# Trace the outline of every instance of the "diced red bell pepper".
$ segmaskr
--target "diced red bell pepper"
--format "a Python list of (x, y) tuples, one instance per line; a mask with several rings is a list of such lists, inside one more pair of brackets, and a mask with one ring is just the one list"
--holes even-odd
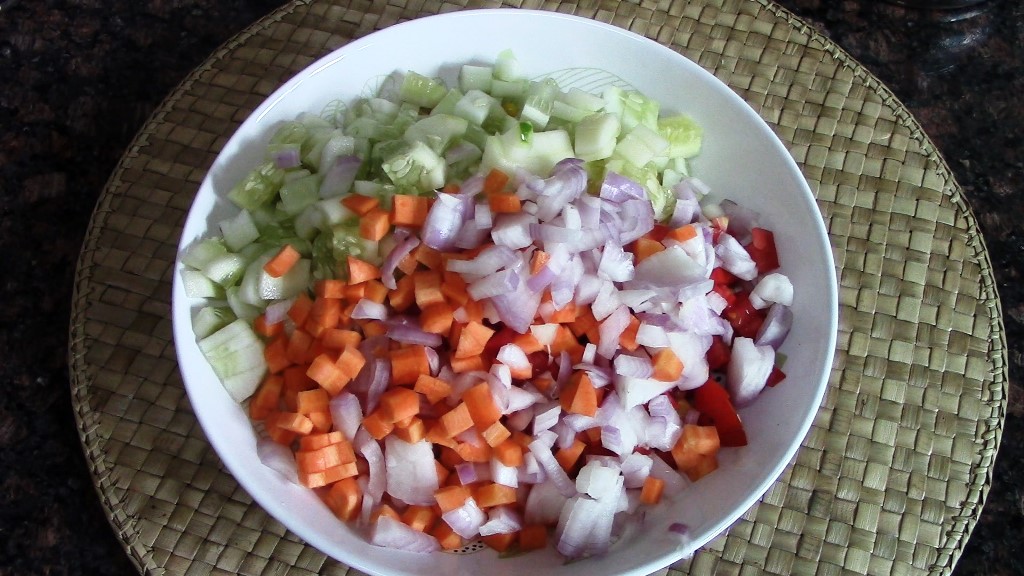
[(777, 366), (774, 366), (772, 372), (770, 373), (766, 383), (767, 386), (771, 387), (775, 386), (786, 378), (786, 374)]
[(780, 265), (779, 261), (773, 233), (766, 229), (754, 227), (751, 231), (751, 241), (746, 248), (749, 254), (755, 263), (758, 271), (761, 274), (777, 269)]
[(720, 441), (722, 446), (747, 446), (747, 437), (741, 420), (732, 403), (728, 393), (723, 386), (713, 379), (709, 379), (705, 384), (692, 391), (692, 401), (694, 409), (710, 418), (719, 433)]
[(729, 346), (724, 343), (723, 339), (719, 336), (714, 336), (710, 347), (706, 356), (710, 370), (719, 370), (725, 368), (729, 361), (731, 355)]
[(736, 294), (736, 300), (723, 311), (723, 317), (730, 322), (735, 334), (743, 337), (754, 338), (766, 318), (766, 311), (756, 309), (750, 301), (748, 293), (745, 292)]

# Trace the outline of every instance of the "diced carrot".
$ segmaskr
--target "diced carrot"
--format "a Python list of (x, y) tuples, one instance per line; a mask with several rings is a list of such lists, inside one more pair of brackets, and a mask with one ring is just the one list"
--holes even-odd
[(466, 318), (466, 322), (475, 322), (479, 323), (483, 322), (484, 316), (484, 305), (480, 302), (469, 298), (461, 305)]
[(482, 438), (478, 438), (475, 442), (457, 442), (454, 449), (459, 456), (466, 462), (483, 463), (489, 462), (492, 456), (492, 452), (491, 447), (484, 442)]
[(390, 353), (391, 373), (391, 383), (398, 386), (405, 385), (414, 385), (420, 375), (430, 373), (429, 359), (425, 347), (418, 345), (412, 345), (394, 350)]
[(352, 521), (357, 517), (361, 509), (362, 492), (355, 477), (345, 477), (331, 484), (325, 496), (325, 502), (335, 515), (346, 521)]
[(362, 238), (373, 241), (379, 241), (387, 235), (391, 229), (391, 217), (389, 213), (378, 207), (370, 210), (359, 219), (359, 234)]
[(325, 329), (337, 327), (341, 316), (341, 300), (333, 298), (317, 298), (314, 301), (306, 322), (303, 327), (313, 335), (319, 336)]
[(332, 396), (339, 394), (344, 387), (348, 384), (351, 379), (336, 363), (336, 360), (328, 352), (317, 356), (310, 364), (306, 372), (307, 375), (324, 389)]
[(525, 524), (518, 533), (518, 548), (522, 551), (527, 551), (543, 549), (547, 546), (547, 542), (548, 532), (547, 527), (542, 524)]
[(576, 304), (572, 301), (571, 301), (560, 309), (552, 311), (545, 320), (549, 323), (557, 323), (561, 324), (570, 323), (576, 320), (578, 314)]
[(381, 277), (381, 271), (377, 266), (356, 257), (348, 255), (346, 259), (347, 263), (349, 284), (360, 284), (367, 281), (376, 279)]
[(397, 386), (388, 389), (381, 395), (377, 408), (382, 418), (391, 423), (397, 423), (401, 420), (415, 416), (419, 413), (421, 395), (409, 388)]
[(287, 350), (286, 351), (288, 359), (295, 364), (301, 364), (308, 361), (307, 355), (314, 341), (313, 337), (307, 332), (300, 329), (295, 329), (292, 333), (288, 340)]
[(464, 306), (466, 302), (470, 299), (467, 289), (467, 283), (461, 275), (452, 271), (444, 270), (442, 273), (442, 280), (441, 291), (446, 300), (454, 307)]
[(519, 213), (522, 209), (521, 199), (514, 193), (488, 193), (486, 196), (490, 210), (493, 214), (514, 213)]
[(549, 347), (550, 352), (554, 357), (560, 354), (564, 351), (572, 354), (575, 349), (582, 348), (576, 337), (567, 325), (559, 325), (555, 333), (555, 337)]
[(696, 228), (693, 224), (687, 224), (670, 230), (666, 235), (663, 240), (674, 240), (678, 242), (683, 242), (697, 237), (698, 232)]
[(356, 303), (365, 297), (366, 291), (366, 283), (347, 283), (343, 293), (343, 298), (351, 303)]
[(471, 428), (474, 424), (468, 407), (464, 402), (460, 402), (457, 406), (447, 412), (440, 417), (440, 421), (446, 436), (453, 437), (458, 434)]
[(717, 457), (715, 455), (699, 454), (693, 464), (683, 471), (691, 481), (696, 481), (711, 472), (717, 469), (718, 465)]
[(496, 421), (480, 433), (488, 445), (493, 448), (503, 443), (511, 437), (511, 433), (500, 421)]
[(510, 180), (510, 176), (505, 172), (497, 168), (492, 168), (485, 176), (483, 187), (483, 193), (485, 194), (498, 193), (504, 191)]
[(338, 328), (331, 328), (321, 332), (320, 339), (326, 349), (335, 350), (343, 350), (347, 347), (357, 347), (363, 339), (359, 332), (353, 330)]
[(579, 460), (587, 444), (582, 441), (577, 438), (572, 444), (564, 448), (558, 449), (554, 455), (559, 464), (566, 472), (570, 472)]
[(421, 310), (432, 304), (442, 303), (446, 300), (441, 290), (441, 283), (442, 277), (441, 272), (434, 270), (418, 270), (412, 275), (414, 279), (414, 295), (416, 304)]
[(653, 369), (652, 378), (660, 381), (669, 382), (674, 382), (680, 378), (684, 367), (681, 361), (671, 348), (660, 348), (654, 355), (652, 359)]
[(636, 337), (639, 329), (640, 323), (639, 319), (631, 313), (629, 323), (625, 329), (621, 334), (619, 338), (619, 345), (627, 351), (631, 352), (636, 350), (640, 346), (636, 341)]
[(422, 418), (416, 417), (412, 417), (406, 421), (402, 421), (405, 425), (400, 425), (396, 422), (396, 427), (393, 432), (394, 435), (411, 444), (418, 442), (426, 437), (426, 426)]
[(392, 309), (398, 312), (404, 312), (415, 303), (415, 284), (412, 276), (403, 276), (396, 281), (396, 288), (390, 291), (388, 295), (388, 301)]
[(319, 433), (330, 431), (333, 426), (333, 418), (328, 410), (310, 412), (308, 415), (313, 424), (313, 431)]
[(531, 274), (538, 274), (550, 260), (550, 254), (542, 250), (535, 250), (531, 258)]
[(463, 546), (463, 539), (452, 529), (450, 525), (445, 522), (438, 522), (429, 533), (436, 538), (442, 549), (447, 550), (457, 550)]
[(401, 520), (400, 514), (389, 504), (383, 503), (378, 505), (376, 509), (371, 515), (371, 522), (376, 522), (380, 517), (385, 516), (400, 522)]
[(451, 386), (448, 382), (425, 373), (421, 373), (418, 377), (414, 385), (413, 390), (425, 396), (428, 401), (432, 404), (439, 402), (450, 395), (452, 390)]
[(439, 461), (435, 459), (435, 469), (437, 474), (439, 486), (445, 486), (452, 472)]
[(314, 284), (314, 293), (319, 298), (342, 298), (347, 285), (343, 280), (332, 278), (317, 280)]
[(383, 304), (387, 299), (389, 290), (378, 280), (374, 279), (363, 283), (364, 291), (363, 298), (376, 303)]
[(393, 431), (394, 425), (381, 415), (380, 410), (375, 410), (364, 416), (361, 424), (372, 437), (377, 440), (381, 440)]
[(647, 505), (652, 505), (656, 504), (660, 501), (664, 487), (664, 480), (649, 475), (645, 480), (642, 487), (640, 497), (640, 503)]
[(268, 374), (261, 383), (259, 388), (250, 401), (249, 408), (250, 417), (254, 420), (260, 421), (264, 419), (277, 409), (280, 401), (283, 384), (283, 379), (280, 375), (274, 374)]
[(499, 553), (507, 551), (516, 540), (518, 535), (518, 532), (509, 532), (505, 533), (500, 533), (483, 536), (480, 538), (482, 542)]
[(270, 277), (278, 278), (290, 271), (295, 264), (301, 259), (301, 255), (294, 247), (289, 244), (285, 244), (279, 251), (279, 252), (264, 264), (263, 269)]
[(560, 404), (565, 412), (593, 416), (597, 413), (597, 392), (588, 373), (581, 369), (573, 373), (562, 392), (559, 399)]
[(315, 389), (300, 391), (297, 395), (296, 412), (303, 414), (308, 415), (314, 412), (326, 411), (328, 409), (330, 398), (326, 391), (320, 387)]
[(335, 443), (344, 442), (348, 441), (345, 437), (343, 432), (339, 431), (333, 431), (324, 433), (312, 433), (299, 439), (299, 450), (308, 451), (317, 450)]
[(491, 392), (490, 387), (486, 381), (482, 381), (465, 391), (462, 396), (462, 401), (467, 407), (478, 431), (484, 430), (500, 420), (502, 414)]
[(433, 269), (437, 270), (441, 269), (442, 261), (442, 256), (440, 252), (424, 243), (420, 243), (412, 252), (414, 259), (429, 269)]
[(488, 482), (479, 486), (473, 490), (473, 497), (479, 507), (484, 508), (489, 508), (495, 506), (513, 504), (517, 501), (517, 492), (515, 488), (492, 482)]
[(335, 362), (338, 367), (348, 379), (355, 379), (366, 363), (365, 357), (356, 345), (348, 345), (343, 350)]
[(454, 357), (459, 359), (474, 356), (479, 356), (483, 351), (486, 346), (487, 342), (494, 333), (494, 330), (477, 321), (471, 321), (464, 326), (460, 333)]
[(402, 259), (400, 259), (396, 268), (406, 275), (411, 275), (419, 269), (419, 263), (413, 254), (411, 253), (405, 255)]
[(288, 340), (286, 335), (282, 333), (268, 342), (264, 348), (264, 357), (267, 364), (268, 372), (272, 374), (280, 373), (289, 366), (293, 364), (287, 354)]
[(300, 434), (307, 434), (311, 432), (313, 428), (312, 423), (309, 418), (302, 414), (291, 412), (279, 412), (275, 421), (275, 424), (282, 429)]
[(362, 321), (361, 324), (362, 331), (365, 338), (372, 338), (376, 336), (384, 336), (387, 332), (387, 327), (383, 322), (376, 320), (370, 320), (366, 321)]
[(685, 450), (707, 455), (712, 455), (717, 453), (720, 447), (720, 441), (716, 426), (703, 426), (691, 424), (685, 424), (677, 444), (682, 446)]
[(510, 438), (493, 447), (493, 451), (494, 457), (498, 459), (504, 465), (513, 467), (517, 467), (523, 464), (524, 458), (523, 446)]
[(407, 525), (420, 532), (429, 532), (434, 527), (435, 523), (439, 520), (439, 516), (436, 511), (432, 506), (416, 505), (411, 505), (401, 514), (401, 520)]
[(396, 226), (421, 227), (425, 221), (429, 210), (429, 201), (427, 197), (402, 194), (395, 194), (392, 199), (391, 221)]
[(289, 447), (299, 434), (295, 432), (284, 428), (278, 425), (280, 412), (274, 412), (265, 419), (265, 430), (269, 438), (275, 442)]
[[(439, 460), (443, 466), (453, 470), (457, 465), (464, 463), (465, 461), (459, 453), (454, 450), (458, 444), (457, 442), (452, 442), (451, 446), (445, 445), (442, 444), (439, 450)], [(458, 475), (454, 474), (453, 476), (457, 481)]]
[(421, 327), (424, 331), (435, 334), (446, 334), (450, 331), (453, 320), (453, 309), (448, 303), (443, 301), (431, 304), (422, 309), (419, 318)]
[(267, 319), (265, 314), (261, 314), (253, 320), (253, 329), (257, 334), (266, 338), (272, 338), (284, 332), (284, 323), (280, 322), (268, 323)]
[(484, 370), (485, 366), (484, 360), (482, 356), (472, 356), (464, 358), (450, 358), (449, 364), (453, 372), (461, 374), (464, 373)]
[(321, 448), (313, 450), (300, 450), (295, 453), (296, 465), (300, 472), (309, 473), (320, 471), (357, 461), (351, 444), (346, 441), (329, 444)]
[(645, 236), (636, 240), (633, 248), (633, 252), (636, 258), (637, 264), (654, 254), (664, 250), (666, 247), (660, 241), (654, 240)]
[(470, 488), (460, 485), (453, 485), (440, 488), (434, 493), (434, 498), (442, 513), (446, 513), (459, 508), (464, 505), (466, 500), (473, 495)]
[(356, 463), (344, 464), (316, 472), (306, 473), (299, 472), (299, 479), (302, 484), (310, 488), (319, 488), (339, 481), (345, 478), (355, 477), (358, 473), (358, 469)]
[(380, 202), (378, 198), (359, 194), (349, 194), (341, 200), (342, 205), (358, 215), (363, 216), (379, 206)]
[(290, 319), (298, 326), (304, 325), (312, 308), (313, 300), (303, 291), (295, 298), (287, 313)]

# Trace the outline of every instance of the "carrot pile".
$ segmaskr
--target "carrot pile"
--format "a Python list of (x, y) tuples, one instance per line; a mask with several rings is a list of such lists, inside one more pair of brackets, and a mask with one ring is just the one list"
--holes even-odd
[[(462, 483), (458, 467), (496, 461), (507, 467), (521, 466), (534, 438), (511, 423), (484, 378), (469, 387), (456, 385), (458, 375), (505, 371), (515, 384), (557, 401), (563, 413), (594, 417), (611, 387), (596, 385), (587, 371), (579, 368), (558, 379), (556, 360), (565, 352), (576, 366), (601, 339), (590, 305), (569, 304), (557, 310), (544, 306), (536, 321), (544, 342), (531, 330), (522, 334), (488, 320), (486, 304), (472, 299), (463, 276), (447, 269), (448, 261), (469, 259), (488, 248), (488, 244), (472, 251), (439, 252), (420, 243), (398, 266), (394, 288), (386, 288), (377, 265), (351, 256), (345, 261), (346, 278), (317, 280), (312, 293), (299, 295), (283, 320), (270, 324), (264, 314), (255, 320), (254, 329), (264, 338), (268, 372), (247, 408), (269, 438), (293, 450), (300, 483), (314, 490), (339, 518), (349, 521), (387, 517), (435, 538), (443, 549), (457, 549), (467, 542), (443, 520), (443, 515), (464, 505), (470, 497), (484, 513), (502, 506), (522, 511), (528, 491), (486, 480)], [(380, 443), (390, 436), (411, 444), (427, 440), (433, 447), (438, 486), (432, 504), (408, 505), (386, 494), (366, 507), (366, 462), (331, 414), (331, 400), (354, 389), (362, 402), (362, 419), (345, 427), (359, 427)], [(425, 197), (396, 195), (388, 211), (374, 198), (352, 194), (340, 201), (360, 217), (360, 236), (379, 241), (398, 226), (414, 229), (422, 227), (432, 202)], [(650, 452), (694, 481), (717, 467), (716, 455), (721, 443), (715, 420), (686, 424), (679, 440), (669, 452)], [(551, 448), (557, 463), (572, 479), (589, 457), (613, 454), (602, 445), (600, 427), (581, 431), (569, 446)], [(375, 306), (418, 321), (417, 329), (440, 338), (441, 346), (433, 347), (386, 338), (390, 327), (382, 320), (356, 312)], [(484, 543), (499, 551), (539, 549), (547, 546), (550, 526), (535, 522), (512, 532), (481, 537)], [(638, 262), (665, 248), (664, 239), (684, 240), (697, 234), (692, 225), (670, 230), (662, 225), (626, 247)], [(488, 174), (482, 195), (494, 213), (514, 213), (522, 208), (517, 196), (507, 191), (508, 176), (496, 171)], [(653, 379), (666, 382), (678, 380), (685, 366), (668, 346), (652, 354)], [(358, 381), (372, 368), (384, 364), (390, 377), (371, 403)], [(652, 475), (645, 480), (639, 494), (642, 505), (655, 505), (661, 500), (666, 482)], [(268, 274), (282, 276), (297, 259), (295, 251), (287, 246), (267, 264)], [(626, 351), (636, 350), (639, 320), (633, 315), (616, 344)], [(667, 393), (682, 412), (689, 407), (684, 393)], [(548, 255), (537, 249), (532, 264), (535, 270), (544, 265)]]

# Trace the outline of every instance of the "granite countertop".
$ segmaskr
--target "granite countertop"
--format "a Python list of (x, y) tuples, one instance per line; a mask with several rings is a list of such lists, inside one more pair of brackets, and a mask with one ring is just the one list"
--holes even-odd
[[(95, 494), (71, 411), (67, 338), (75, 263), (95, 203), (130, 141), (162, 99), (219, 45), (282, 2), (278, 0), (0, 0), (0, 260), (4, 273), (0, 293), (0, 574), (60, 574), (123, 575), (135, 573)], [(1013, 0), (988, 0), (971, 9), (951, 12), (907, 9), (868, 0), (781, 0), (781, 4), (836, 41), (888, 85), (908, 107), (948, 161), (976, 215), (990, 252), (1003, 307), (1010, 360), (1010, 400), (992, 486), (981, 516), (954, 573), (960, 576), (1024, 574), (1024, 557), (1018, 551), (1024, 535), (1024, 396), (1019, 378), (1024, 367), (1024, 233), (1024, 192), (1016, 189), (1024, 179), (1024, 108), (1019, 104), (1024, 85), (1024, 4)]]

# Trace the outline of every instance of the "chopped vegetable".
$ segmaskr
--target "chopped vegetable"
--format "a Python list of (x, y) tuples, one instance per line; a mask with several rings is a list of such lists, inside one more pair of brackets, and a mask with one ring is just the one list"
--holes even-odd
[(716, 470), (719, 450), (748, 443), (737, 409), (785, 378), (776, 351), (790, 329), (795, 288), (781, 271), (774, 238), (752, 212), (727, 201), (713, 205), (702, 182), (687, 175), (686, 160), (700, 152), (702, 127), (687, 116), (662, 116), (659, 102), (615, 86), (598, 96), (523, 77), (512, 53), (502, 52), (493, 66), (466, 65), (458, 89), (412, 71), (403, 76), (395, 102), (374, 96), (356, 101), (341, 118), (314, 129), (299, 121), (286, 124), (272, 137), (267, 160), (227, 194), (241, 211), (219, 225), (224, 237), (200, 240), (181, 255), (189, 296), (211, 299), (193, 322), (201, 350), (235, 402), (248, 402), (248, 415), (261, 428), (260, 459), (299, 484), (316, 490), (328, 508), (345, 521), (368, 523), (370, 543), (415, 552), (453, 550), (476, 538), (499, 552), (530, 551), (552, 544), (569, 559), (605, 552), (617, 536), (613, 525), (636, 508), (683, 496), (684, 476), (693, 482)]

